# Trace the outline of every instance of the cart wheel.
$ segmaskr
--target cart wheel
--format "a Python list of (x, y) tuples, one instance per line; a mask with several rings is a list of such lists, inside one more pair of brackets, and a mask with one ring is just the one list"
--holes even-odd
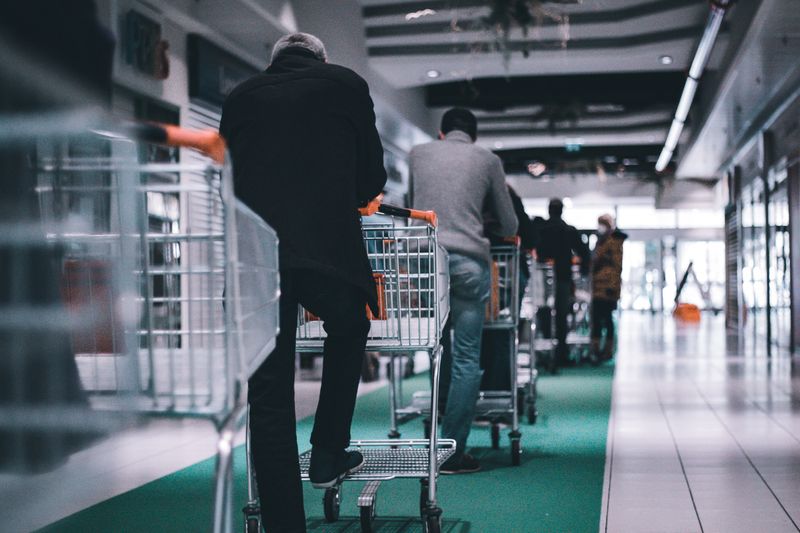
[(376, 503), (374, 500), (370, 506), (366, 506), (360, 507), (360, 519), (361, 529), (362, 533), (372, 533), (374, 530), (374, 521), (376, 514)]
[(538, 413), (536, 406), (532, 404), (527, 406), (527, 413), (528, 424), (532, 425), (536, 424)]
[(419, 503), (420, 509), (420, 515), (423, 520), (425, 520), (426, 514), (428, 490), (428, 483), (427, 479), (421, 479), (420, 482), (421, 482)]
[(259, 519), (255, 517), (248, 517), (246, 520), (246, 533), (261, 533), (261, 528)]
[(500, 448), (500, 429), (499, 424), (493, 423), (491, 427), (491, 439), (492, 449), (496, 450)]
[(404, 367), (404, 371), (403, 378), (409, 378), (415, 376), (415, 364), (414, 357), (410, 355), (407, 359), (406, 363)]
[(425, 533), (441, 533), (441, 516), (426, 516), (424, 524)]
[(325, 490), (323, 501), (324, 505), (324, 513), (326, 522), (331, 523), (335, 522), (339, 519), (340, 505), (340, 487), (333, 487)]
[(401, 433), (399, 431), (395, 430), (391, 430), (387, 435), (389, 439), (398, 439), (401, 437)]
[(553, 353), (548, 360), (547, 369), (550, 373), (550, 374), (555, 375), (558, 373), (558, 367), (556, 358), (554, 353)]
[(259, 506), (255, 503), (248, 503), (242, 510), (245, 520), (245, 526), (246, 533), (261, 533), (260, 512)]
[(512, 466), (519, 466), (521, 461), (521, 444), (520, 439), (516, 438), (511, 440), (511, 450)]

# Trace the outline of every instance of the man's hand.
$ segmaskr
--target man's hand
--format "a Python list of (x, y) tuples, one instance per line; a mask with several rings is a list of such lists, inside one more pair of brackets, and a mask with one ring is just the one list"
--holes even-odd
[(363, 216), (369, 216), (373, 215), (379, 211), (384, 195), (381, 193), (373, 199), (364, 207), (359, 209), (359, 213)]

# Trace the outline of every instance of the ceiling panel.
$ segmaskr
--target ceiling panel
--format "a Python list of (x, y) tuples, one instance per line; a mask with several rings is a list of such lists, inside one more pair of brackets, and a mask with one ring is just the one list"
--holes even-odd
[[(621, 172), (649, 179), (656, 177), (651, 163), (664, 139), (685, 80), (685, 74), (709, 13), (708, 0), (593, 0), (527, 1), (530, 18), (525, 28), (513, 22), (502, 32), (504, 20), (489, 0), (361, 0), (367, 47), (371, 65), (396, 87), (426, 86), (428, 107), (440, 110), (456, 105), (474, 109), (479, 118), (479, 143), (498, 152), (513, 172), (526, 172), (523, 162), (538, 150), (545, 150), (552, 169), (579, 168), (585, 171)], [(633, 158), (623, 155), (631, 147), (647, 147), (645, 156)], [(622, 158), (638, 162), (621, 169), (605, 162)]]

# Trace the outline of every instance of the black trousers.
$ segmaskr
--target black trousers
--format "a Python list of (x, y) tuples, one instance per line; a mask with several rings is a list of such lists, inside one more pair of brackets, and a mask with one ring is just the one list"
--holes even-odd
[(298, 303), (323, 321), (327, 337), (324, 346), (323, 377), (311, 440), (312, 446), (341, 451), (349, 445), (350, 430), (366, 342), (370, 324), (366, 316), (367, 298), (363, 291), (340, 280), (307, 270), (283, 270), (281, 274), (280, 333), (274, 350), (249, 381), (250, 425), (253, 463), (259, 492), (263, 525), (266, 533), (294, 533), (306, 531), (302, 489), (300, 482), (294, 398), (295, 346)]
[(597, 339), (601, 338), (605, 330), (606, 336), (612, 343), (616, 332), (612, 315), (617, 306), (616, 302), (598, 299), (592, 299), (591, 306), (591, 337)]
[(569, 355), (569, 349), (567, 345), (566, 340), (568, 333), (568, 316), (572, 310), (573, 298), (573, 284), (571, 280), (557, 280), (555, 289), (555, 330), (557, 342), (557, 360), (561, 363), (565, 362)]

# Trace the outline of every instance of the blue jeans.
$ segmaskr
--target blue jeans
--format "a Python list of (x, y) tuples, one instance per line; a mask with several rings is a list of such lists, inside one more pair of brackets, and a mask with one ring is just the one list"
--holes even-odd
[[(475, 408), (479, 393), (482, 371), (480, 367), (481, 339), (485, 315), (485, 304), (489, 296), (491, 280), (488, 263), (467, 256), (451, 253), (449, 257), (450, 289), (450, 313), (449, 326), (444, 333), (445, 340), (444, 345), (442, 387), (446, 398), (445, 411), (442, 423), (442, 438), (455, 439), (457, 446), (454, 460), (458, 461), (464, 452), (475, 413)], [(451, 327), (453, 332), (452, 348), (449, 339)]]

